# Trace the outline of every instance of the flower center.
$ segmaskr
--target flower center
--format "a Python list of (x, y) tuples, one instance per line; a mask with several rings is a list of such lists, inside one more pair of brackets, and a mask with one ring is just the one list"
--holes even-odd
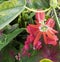
[(39, 29), (39, 30), (43, 32), (47, 31), (48, 28), (45, 24), (44, 26), (40, 26)]

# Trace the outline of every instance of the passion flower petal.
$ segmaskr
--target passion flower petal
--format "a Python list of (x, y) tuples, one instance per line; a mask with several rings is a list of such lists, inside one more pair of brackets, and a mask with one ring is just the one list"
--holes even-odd
[(36, 37), (33, 44), (35, 46), (38, 42), (42, 34), (39, 32)]
[(55, 21), (51, 18), (49, 18), (46, 23), (46, 25), (47, 25), (52, 28), (54, 27), (55, 23)]
[(57, 42), (58, 39), (56, 35), (54, 34), (53, 34), (48, 30), (46, 33), (49, 38), (53, 40), (56, 40)]
[(50, 44), (54, 46), (57, 45), (57, 41), (55, 40), (53, 40), (48, 37), (46, 38), (48, 43), (49, 44)]
[(38, 27), (34, 25), (30, 24), (32, 25), (28, 25), (27, 27), (27, 31), (30, 35), (31, 34), (35, 35), (37, 33), (38, 29)]
[[(43, 21), (44, 21), (45, 17), (45, 12), (36, 12), (35, 17), (37, 22), (40, 23)], [(40, 11), (44, 11), (42, 10), (37, 10)]]

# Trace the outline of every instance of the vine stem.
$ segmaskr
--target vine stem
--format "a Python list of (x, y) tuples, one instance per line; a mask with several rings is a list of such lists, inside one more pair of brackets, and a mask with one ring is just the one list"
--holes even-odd
[(58, 7), (57, 5), (58, 9), (60, 9), (59, 5)]
[(23, 6), (30, 11), (37, 12), (45, 12), (49, 10), (50, 10), (50, 8), (40, 11), (35, 10), (30, 8), (26, 6)]
[(55, 15), (58, 26), (59, 29), (60, 27), (60, 26), (57, 14), (55, 9), (53, 8)]

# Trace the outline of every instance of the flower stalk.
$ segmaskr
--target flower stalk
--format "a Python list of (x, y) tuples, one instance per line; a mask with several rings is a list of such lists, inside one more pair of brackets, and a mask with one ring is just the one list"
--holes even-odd
[(56, 19), (57, 24), (59, 29), (60, 29), (60, 25), (57, 14), (55, 9), (53, 8)]
[(51, 9), (49, 8), (42, 11), (38, 11), (34, 9), (28, 8), (30, 7), (25, 6), (26, 10), (27, 8), (28, 10), (36, 13), (37, 12), (47, 12), (47, 11)]

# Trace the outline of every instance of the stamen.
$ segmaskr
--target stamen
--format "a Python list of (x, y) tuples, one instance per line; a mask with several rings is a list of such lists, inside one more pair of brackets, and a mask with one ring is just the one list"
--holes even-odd
[(40, 31), (45, 32), (46, 32), (48, 28), (45, 24), (44, 26), (40, 26), (39, 29)]

